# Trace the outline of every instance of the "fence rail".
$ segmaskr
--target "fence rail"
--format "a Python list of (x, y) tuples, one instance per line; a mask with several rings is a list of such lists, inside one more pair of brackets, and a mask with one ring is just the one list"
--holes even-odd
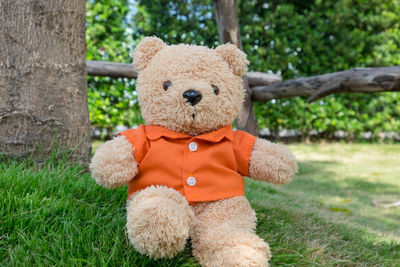
[[(121, 63), (87, 60), (87, 69), (88, 75), (97, 76), (105, 76), (115, 78), (128, 78), (132, 79), (137, 78), (138, 73), (133, 64)], [(249, 81), (249, 86), (263, 86), (282, 81), (282, 77), (280, 75), (263, 73), (264, 72), (248, 72), (246, 75)]]
[[(391, 67), (359, 68), (309, 77), (303, 77), (282, 81), (282, 76), (260, 72), (249, 72), (246, 74), (250, 87), (250, 91), (251, 100), (265, 102), (273, 99), (288, 98), (298, 96), (305, 96), (309, 97), (308, 102), (310, 103), (330, 94), (343, 93), (367, 93), (393, 91), (400, 91), (400, 66), (395, 66)], [(137, 78), (138, 72), (131, 64), (88, 60), (87, 63), (87, 69), (88, 75), (97, 76), (105, 76), (115, 78), (128, 78), (132, 79)]]

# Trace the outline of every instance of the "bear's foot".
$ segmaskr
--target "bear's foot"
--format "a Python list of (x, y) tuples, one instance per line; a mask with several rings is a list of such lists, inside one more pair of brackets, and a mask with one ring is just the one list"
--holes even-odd
[(196, 249), (195, 253), (202, 266), (213, 267), (263, 267), (268, 266), (268, 261), (270, 257), (270, 250), (268, 244), (256, 235), (251, 233), (242, 232), (238, 232), (234, 234), (231, 233), (224, 236), (216, 235), (216, 238), (220, 238), (216, 249), (205, 248), (204, 250)]
[(164, 186), (151, 186), (137, 193), (128, 201), (127, 208), (127, 232), (129, 239), (137, 251), (153, 258), (171, 258), (184, 249), (187, 240), (189, 236), (189, 232), (194, 222), (194, 214), (187, 201), (182, 195), (175, 190)]
[(191, 234), (193, 253), (202, 266), (209, 267), (264, 267), (268, 266), (268, 261), (271, 256), (269, 247), (267, 243), (255, 234), (256, 220), (255, 212), (251, 208), (246, 198), (242, 196), (233, 198), (206, 203), (200, 203), (193, 206), (196, 217), (195, 225), (192, 229)]

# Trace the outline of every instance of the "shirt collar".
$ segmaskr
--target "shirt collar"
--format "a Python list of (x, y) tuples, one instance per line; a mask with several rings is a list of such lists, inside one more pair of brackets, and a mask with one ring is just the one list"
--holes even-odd
[(161, 126), (151, 125), (146, 125), (145, 127), (146, 135), (149, 140), (155, 140), (161, 137), (165, 137), (173, 139), (191, 139), (189, 138), (199, 139), (207, 141), (216, 143), (220, 142), (223, 138), (227, 138), (229, 140), (233, 141), (233, 131), (231, 125), (223, 127), (215, 131), (210, 132), (202, 134), (197, 136), (193, 136), (183, 133), (176, 132)]

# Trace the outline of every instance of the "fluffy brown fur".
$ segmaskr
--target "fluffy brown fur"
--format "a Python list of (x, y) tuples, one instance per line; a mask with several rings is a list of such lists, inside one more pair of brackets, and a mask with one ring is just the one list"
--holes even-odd
[(135, 194), (127, 203), (127, 225), (126, 225), (128, 236), (135, 249), (141, 253), (156, 258), (171, 258), (184, 249), (187, 240), (189, 236), (189, 231), (194, 222), (194, 214), (185, 198), (179, 193), (173, 189), (162, 186), (151, 186)]
[(269, 141), (258, 138), (254, 144), (250, 159), (249, 170), (249, 174), (251, 178), (264, 181), (271, 183), (278, 184), (285, 184), (291, 181), (292, 176), (297, 172), (297, 165), (295, 157), (287, 148), (281, 145), (271, 143)]
[[(181, 44), (169, 46), (156, 37), (147, 37), (141, 41), (134, 53), (134, 61), (139, 73), (136, 87), (143, 117), (147, 124), (158, 125), (179, 132), (196, 135), (212, 131), (231, 124), (241, 109), (244, 93), (241, 76), (246, 72), (248, 62), (245, 54), (232, 45), (221, 45), (215, 49)], [(245, 197), (238, 197), (211, 202), (204, 202), (190, 206), (185, 198), (173, 189), (162, 186), (152, 186), (134, 194), (127, 202), (127, 231), (129, 239), (137, 251), (155, 258), (172, 257), (183, 249), (189, 234), (192, 240), (193, 253), (203, 266), (267, 266), (270, 253), (268, 244), (255, 234), (256, 219), (255, 214)], [(137, 165), (133, 155), (134, 150), (125, 137), (122, 136), (106, 143), (97, 150), (90, 166), (93, 176), (99, 184), (109, 187), (115, 187), (126, 183), (137, 174)], [(250, 160), (249, 169), (250, 176), (255, 179), (280, 184), (288, 182), (297, 169), (295, 158), (291, 152), (282, 146), (258, 138), (254, 145)], [(190, 89), (199, 91), (203, 98), (193, 107), (182, 96), (185, 91)], [(172, 84), (167, 89), (163, 86), (168, 80)], [(213, 92), (213, 86), (218, 87), (219, 91), (217, 95)]]
[(128, 183), (138, 172), (137, 164), (134, 158), (132, 146), (126, 138), (122, 136), (120, 136), (103, 144), (96, 152), (89, 166), (92, 176), (98, 184), (108, 188), (114, 188)]
[(213, 202), (203, 203), (192, 206), (196, 216), (196, 222), (191, 232), (193, 253), (198, 259), (203, 266), (217, 267), (222, 266), (230, 266), (234, 267), (238, 266), (267, 266), (270, 255), (269, 245), (255, 234), (256, 220), (255, 212), (250, 206), (245, 197), (236, 197), (234, 198), (221, 200)]
[[(159, 125), (178, 132), (182, 132), (194, 135), (212, 131), (231, 124), (240, 111), (244, 97), (241, 77), (234, 74), (233, 70), (240, 74), (246, 70), (247, 61), (243, 53), (232, 45), (225, 45), (215, 50), (209, 49), (205, 47), (182, 44), (178, 45), (166, 46), (155, 54), (151, 53), (155, 44), (147, 46), (140, 45), (134, 52), (135, 66), (144, 66), (147, 61), (147, 67), (138, 74), (137, 85), (138, 97), (142, 115), (147, 124)], [(201, 101), (195, 106), (190, 105), (181, 95), (188, 89), (195, 89), (203, 95)], [(145, 44), (156, 43), (160, 46), (158, 38), (151, 37), (144, 40)], [(173, 84), (166, 92), (163, 88), (163, 83), (169, 81)], [(219, 91), (218, 95), (213, 94), (212, 86), (218, 87)], [(146, 58), (142, 55), (150, 55)], [(146, 50), (151, 48), (151, 52)]]

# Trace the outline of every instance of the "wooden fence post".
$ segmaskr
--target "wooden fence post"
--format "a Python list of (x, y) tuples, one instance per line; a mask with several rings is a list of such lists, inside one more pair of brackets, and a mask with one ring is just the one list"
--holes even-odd
[[(240, 49), (243, 50), (241, 41), (238, 21), (237, 16), (237, 5), (236, 0), (213, 0), (214, 6), (216, 19), (218, 28), (219, 36), (221, 43), (231, 43), (235, 45)], [(256, 136), (260, 135), (259, 134), (257, 120), (254, 112), (251, 98), (251, 94), (247, 77), (243, 77), (244, 86), (246, 93), (244, 104), (241, 112), (238, 117), (236, 121), (237, 128), (248, 132)]]

